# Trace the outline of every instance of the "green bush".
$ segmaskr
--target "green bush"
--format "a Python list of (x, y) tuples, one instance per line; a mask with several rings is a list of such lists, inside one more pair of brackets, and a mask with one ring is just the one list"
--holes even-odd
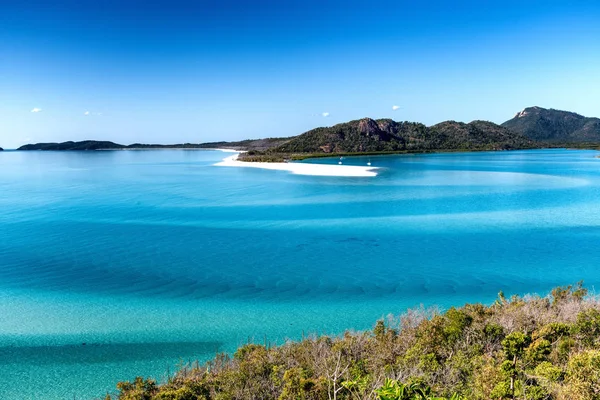
[(530, 400), (600, 400), (600, 302), (595, 298), (579, 296), (585, 291), (579, 286), (568, 286), (553, 291), (554, 301), (539, 297), (500, 296), (495, 304), (488, 307), (478, 304), (450, 309), (443, 314), (419, 310), (409, 312), (388, 324), (378, 321), (371, 332), (348, 332), (337, 337), (321, 336), (271, 347), (251, 344), (240, 347), (232, 357), (222, 353), (206, 364), (184, 368), (162, 386), (150, 379), (136, 378), (131, 382), (122, 382), (117, 385), (119, 400), (172, 400), (303, 399), (310, 400), (409, 399), (422, 400), (467, 398), (471, 400), (507, 399)]

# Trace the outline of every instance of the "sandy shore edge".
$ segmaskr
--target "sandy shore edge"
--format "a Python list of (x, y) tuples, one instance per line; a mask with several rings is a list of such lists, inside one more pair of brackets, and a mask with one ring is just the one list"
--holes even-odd
[(323, 176), (358, 177), (372, 177), (377, 176), (377, 167), (337, 165), (327, 164), (295, 163), (279, 163), (257, 162), (244, 162), (237, 159), (241, 152), (225, 149), (214, 149), (225, 152), (236, 152), (234, 154), (213, 165), (224, 167), (234, 167), (255, 168), (287, 171), (291, 173), (300, 175)]

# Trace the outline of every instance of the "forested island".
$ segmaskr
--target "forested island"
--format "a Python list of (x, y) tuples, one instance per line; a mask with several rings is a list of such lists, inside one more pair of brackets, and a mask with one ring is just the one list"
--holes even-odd
[(421, 123), (407, 122), (397, 122), (390, 119), (375, 120), (368, 118), (361, 119), (324, 128), (317, 128), (295, 137), (280, 145), (263, 151), (251, 150), (241, 155), (239, 159), (247, 161), (281, 161), (285, 159), (298, 159), (336, 155), (406, 153), (446, 151), (467, 151), (524, 149), (536, 147), (536, 143), (522, 135), (496, 124), (485, 121), (474, 121), (468, 124), (454, 121), (448, 121), (429, 127)]
[(251, 139), (233, 142), (188, 143), (167, 145), (138, 143), (127, 145), (106, 141), (93, 141), (27, 144), (17, 150), (122, 150), (165, 149), (197, 149), (226, 148), (246, 152), (238, 158), (243, 161), (262, 161), (271, 162), (337, 155), (408, 153), (458, 151), (508, 150), (554, 147), (599, 148), (600, 144), (600, 119), (584, 117), (575, 113), (538, 107), (529, 107), (518, 113), (510, 120), (500, 125), (486, 121), (474, 121), (469, 123), (446, 121), (429, 127), (417, 122), (397, 122), (390, 119), (375, 120), (368, 118), (346, 122), (329, 127), (320, 127), (296, 136), (260, 139)]
[(377, 321), (372, 331), (348, 332), (336, 337), (316, 336), (278, 346), (248, 344), (238, 349), (233, 356), (221, 354), (205, 364), (187, 365), (162, 384), (139, 377), (132, 381), (118, 383), (118, 393), (105, 399), (135, 400), (284, 399), (303, 399), (460, 400), (514, 399), (531, 400), (587, 400), (600, 399), (600, 299), (588, 295), (586, 289), (580, 284), (556, 288), (547, 296), (506, 297), (502, 292), (492, 305), (470, 304), (441, 313), (434, 309), (417, 309), (408, 311), (400, 317)]
[(265, 139), (252, 139), (235, 142), (214, 142), (194, 144), (193, 143), (173, 144), (148, 144), (136, 143), (128, 145), (124, 145), (108, 141), (103, 141), (89, 140), (76, 142), (70, 141), (59, 143), (58, 142), (29, 144), (20, 147), (16, 150), (23, 151), (33, 151), (37, 150), (48, 151), (80, 151), (103, 150), (135, 150), (158, 149), (211, 149), (225, 147), (234, 150), (240, 150), (244, 151), (249, 149), (262, 151), (280, 144), (290, 139), (272, 138)]

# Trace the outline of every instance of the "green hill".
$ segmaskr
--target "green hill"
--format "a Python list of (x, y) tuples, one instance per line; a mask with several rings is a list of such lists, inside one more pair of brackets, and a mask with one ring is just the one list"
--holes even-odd
[(309, 131), (293, 138), (288, 142), (273, 149), (272, 152), (291, 153), (341, 153), (387, 151), (397, 151), (406, 149), (405, 137), (412, 135), (418, 135), (420, 131), (428, 130), (424, 125), (415, 123), (400, 123), (390, 120), (381, 120), (377, 121), (366, 118), (340, 124), (330, 127), (320, 127)]
[(320, 127), (291, 138), (285, 143), (262, 152), (250, 152), (242, 156), (243, 160), (254, 161), (262, 160), (273, 161), (283, 158), (298, 158), (304, 155), (316, 156), (334, 154), (436, 151), (478, 150), (500, 150), (530, 148), (535, 145), (532, 141), (508, 129), (490, 122), (476, 121), (467, 124), (453, 121), (447, 121), (430, 127), (414, 122), (397, 122), (390, 119), (375, 120), (368, 118), (364, 118), (328, 127)]
[(600, 118), (590, 118), (571, 112), (550, 109), (546, 109), (541, 107), (529, 107), (516, 114), (514, 118), (503, 123), (502, 125), (531, 139), (542, 142), (555, 143), (600, 143)]
[(435, 125), (430, 128), (436, 139), (435, 143), (438, 148), (447, 149), (485, 150), (504, 150), (524, 148), (530, 148), (535, 145), (532, 141), (501, 126), (491, 122), (478, 120), (467, 124), (462, 122), (448, 121)]

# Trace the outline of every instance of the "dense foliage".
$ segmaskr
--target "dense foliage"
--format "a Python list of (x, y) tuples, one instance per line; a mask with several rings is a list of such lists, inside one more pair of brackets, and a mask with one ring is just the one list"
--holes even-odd
[(531, 139), (542, 142), (555, 143), (570, 143), (585, 142), (600, 143), (600, 118), (588, 118), (572, 112), (563, 111), (538, 107), (529, 107), (520, 112), (512, 119), (502, 124), (505, 127), (522, 134)]
[(441, 139), (440, 147), (446, 149), (477, 150), (505, 150), (521, 148), (530, 148), (534, 146), (533, 142), (499, 125), (486, 121), (476, 121), (466, 124), (461, 122), (451, 121), (446, 121), (431, 127), (432, 131), (436, 132)]
[(530, 148), (534, 147), (534, 142), (501, 126), (486, 121), (474, 121), (468, 124), (452, 121), (448, 121), (429, 127), (419, 123), (409, 122), (397, 122), (390, 119), (374, 120), (366, 118), (329, 127), (317, 128), (292, 138), (284, 144), (261, 151), (256, 151), (242, 155), (240, 159), (246, 161), (281, 161), (287, 159), (303, 158), (303, 155), (315, 156), (329, 154), (344, 155), (348, 154), (422, 152), (443, 151), (501, 150)]
[(600, 399), (600, 302), (579, 285), (557, 288), (547, 297), (542, 298), (535, 296), (506, 298), (501, 292), (494, 305), (470, 304), (460, 308), (452, 308), (443, 313), (424, 309), (412, 310), (398, 318), (378, 321), (373, 330), (366, 332), (347, 332), (340, 337), (314, 337), (273, 347), (251, 344), (239, 348), (232, 358), (222, 353), (206, 364), (184, 367), (161, 386), (151, 379), (136, 378), (133, 382), (118, 383), (119, 393), (113, 397), (120, 400), (265, 399), (374, 399), (390, 400), (411, 399), (526, 399), (589, 400)]

